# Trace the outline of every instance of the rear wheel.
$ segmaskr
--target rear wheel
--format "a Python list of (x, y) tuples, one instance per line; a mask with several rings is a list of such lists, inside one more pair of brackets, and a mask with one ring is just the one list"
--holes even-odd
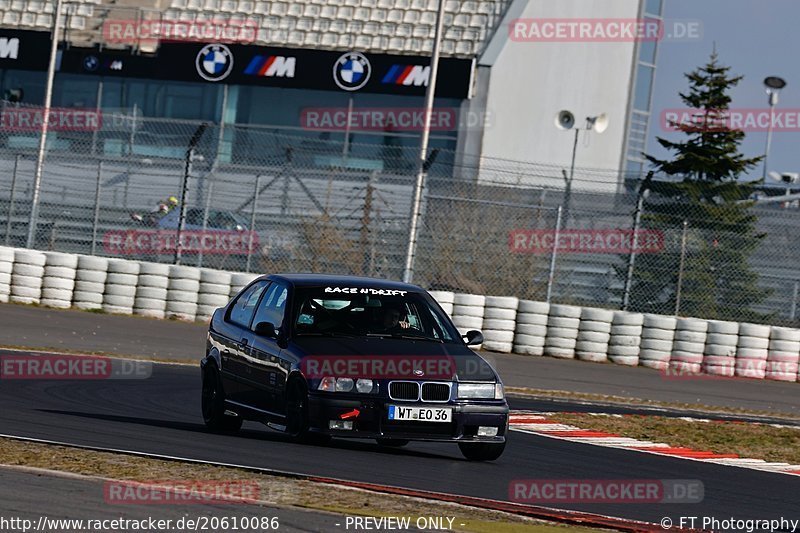
[(465, 458), (471, 461), (490, 461), (498, 459), (502, 454), (505, 448), (505, 443), (459, 443), (459, 447)]
[(402, 447), (407, 445), (411, 441), (404, 439), (381, 438), (375, 439), (379, 445), (385, 447)]
[(240, 417), (230, 416), (225, 415), (225, 408), (224, 403), (225, 397), (219, 373), (215, 366), (209, 364), (203, 372), (202, 377), (202, 394), (201, 399), (203, 419), (206, 426), (213, 431), (232, 432), (238, 431), (241, 427), (243, 422)]

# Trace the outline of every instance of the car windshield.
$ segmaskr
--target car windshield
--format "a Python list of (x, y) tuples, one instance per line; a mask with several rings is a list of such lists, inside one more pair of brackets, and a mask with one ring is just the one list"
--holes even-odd
[(440, 342), (453, 342), (460, 337), (447, 317), (430, 303), (423, 293), (373, 288), (325, 287), (297, 288), (293, 313), (294, 330), (298, 336), (345, 336), (401, 338), (426, 340)]

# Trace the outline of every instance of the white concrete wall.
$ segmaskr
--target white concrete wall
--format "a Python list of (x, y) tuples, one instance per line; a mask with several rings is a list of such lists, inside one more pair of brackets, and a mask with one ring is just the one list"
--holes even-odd
[[(624, 145), (631, 80), (636, 50), (636, 42), (517, 42), (510, 39), (507, 25), (500, 30), (479, 63), (492, 69), (486, 97), (486, 109), (491, 119), (486, 125), (481, 145), (483, 157), (535, 162), (569, 169), (574, 138), (574, 132), (555, 129), (554, 118), (559, 110), (566, 109), (574, 113), (580, 126), (585, 127), (585, 118), (605, 112), (610, 116), (609, 129), (601, 135), (582, 132), (577, 151), (576, 167), (619, 170)], [(517, 11), (508, 17), (545, 19), (554, 18), (613, 18), (636, 19), (639, 13), (640, 0), (527, 0), (518, 0)], [(616, 181), (606, 172), (599, 183), (575, 182), (574, 190), (616, 191)], [(498, 164), (484, 161), (481, 171), (481, 180), (510, 181), (512, 177), (492, 171)], [(563, 180), (554, 178), (542, 180), (532, 176), (522, 182), (526, 185), (563, 186)]]

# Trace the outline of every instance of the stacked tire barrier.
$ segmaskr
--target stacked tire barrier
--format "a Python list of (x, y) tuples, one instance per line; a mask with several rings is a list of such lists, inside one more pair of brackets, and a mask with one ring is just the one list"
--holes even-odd
[(194, 321), (197, 315), (201, 272), (199, 268), (189, 266), (177, 265), (171, 265), (168, 283), (166, 314), (167, 318), (174, 318), (189, 321)]
[(137, 289), (138, 277), (140, 269), (140, 263), (122, 259), (110, 259), (108, 263), (108, 271), (103, 298), (102, 308), (105, 313), (132, 315), (133, 311)]
[(519, 299), (515, 297), (506, 297), (486, 296), (482, 329), (484, 338), (483, 349), (503, 353), (511, 353), (513, 349), (515, 333), (517, 311), (519, 303)]
[(11, 278), (13, 269), (14, 255), (14, 251), (12, 248), (0, 247), (0, 302), (5, 303), (9, 301), (11, 290)]
[(228, 272), (204, 269), (200, 273), (200, 284), (198, 298), (198, 305), (196, 319), (208, 322), (217, 308), (225, 306), (228, 302), (230, 298), (232, 275)]
[(133, 312), (137, 315), (152, 318), (163, 319), (166, 315), (167, 296), (170, 266), (166, 264), (142, 262), (141, 264), (134, 302)]
[(663, 371), (668, 368), (671, 357), (674, 338), (677, 325), (677, 319), (673, 317), (649, 314), (645, 314), (643, 320), (643, 325), (640, 344), (639, 359), (639, 365), (646, 367)]
[(519, 354), (539, 356), (543, 356), (547, 330), (547, 325), (550, 306), (548, 303), (528, 300), (519, 300), (514, 339), (514, 352)]
[(708, 321), (695, 318), (678, 318), (669, 366), (672, 371), (695, 374), (701, 372), (708, 327)]
[(577, 342), (577, 336), (580, 324), (581, 308), (576, 306), (550, 304), (544, 350), (544, 355), (559, 358), (566, 358), (570, 359), (575, 358), (575, 350)]
[(796, 381), (797, 379), (800, 356), (800, 330), (787, 328), (776, 327), (772, 327), (771, 330), (765, 373), (765, 378), (780, 381)]
[(231, 276), (231, 286), (229, 296), (231, 299), (235, 296), (255, 279), (260, 275), (249, 273), (234, 272)]
[(69, 254), (54, 252), (46, 252), (46, 260), (44, 269), (40, 304), (50, 307), (66, 309), (71, 307), (75, 285), (76, 271), (78, 264), (78, 256)]
[(448, 316), (452, 316), (453, 312), (454, 301), (455, 295), (453, 292), (445, 291), (429, 291), (429, 294), (435, 299), (442, 309)]
[(575, 349), (575, 354), (579, 360), (598, 362), (606, 362), (608, 358), (608, 349), (614, 312), (609, 310), (593, 308), (582, 308), (581, 313)]
[(454, 324), (463, 336), (468, 330), (481, 330), (483, 326), (483, 320), (486, 297), (481, 295), (456, 293), (454, 296), (454, 301), (452, 319)]
[(732, 377), (735, 373), (736, 352), (738, 340), (739, 323), (713, 320), (708, 322), (708, 333), (706, 339), (702, 369), (706, 374), (727, 377)]
[(737, 345), (735, 368), (735, 376), (744, 377), (761, 379), (765, 378), (771, 330), (770, 326), (746, 323), (741, 323), (739, 327), (739, 333)]
[(608, 349), (608, 359), (615, 364), (630, 366), (635, 366), (639, 364), (639, 360), (640, 346), (643, 328), (644, 318), (643, 314), (621, 311), (616, 311), (613, 316), (610, 332), (610, 337)]
[(42, 280), (46, 261), (46, 257), (44, 253), (31, 250), (24, 250), (16, 249), (14, 255), (14, 261), (12, 269), (10, 297), (10, 301), (15, 303), (34, 304), (39, 304), (41, 299)]
[(82, 255), (78, 257), (78, 264), (76, 272), (76, 281), (73, 296), (73, 307), (84, 310), (99, 310), (103, 308), (103, 297), (108, 271), (109, 260), (105, 258)]

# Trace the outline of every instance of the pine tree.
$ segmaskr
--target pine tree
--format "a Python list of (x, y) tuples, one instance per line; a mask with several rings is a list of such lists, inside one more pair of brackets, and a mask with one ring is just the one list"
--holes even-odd
[(693, 110), (694, 121), (670, 124), (686, 136), (676, 143), (661, 137), (656, 140), (673, 155), (664, 160), (645, 154), (656, 172), (669, 179), (653, 182), (643, 218), (645, 227), (664, 232), (664, 248), (662, 252), (640, 255), (637, 259), (631, 296), (631, 310), (672, 314), (675, 310), (684, 222), (688, 222), (686, 233), (686, 251), (680, 297), (679, 315), (721, 319), (756, 320), (762, 317), (751, 309), (769, 294), (757, 286), (757, 275), (747, 263), (763, 235), (757, 233), (755, 216), (751, 211), (753, 202), (748, 200), (761, 182), (743, 182), (744, 175), (761, 161), (762, 157), (748, 158), (738, 151), (746, 133), (730, 129), (725, 124), (731, 101), (729, 92), (743, 77), (729, 75), (730, 67), (720, 65), (715, 51), (707, 64), (685, 75), (689, 82), (689, 92), (679, 94), (685, 105)]

